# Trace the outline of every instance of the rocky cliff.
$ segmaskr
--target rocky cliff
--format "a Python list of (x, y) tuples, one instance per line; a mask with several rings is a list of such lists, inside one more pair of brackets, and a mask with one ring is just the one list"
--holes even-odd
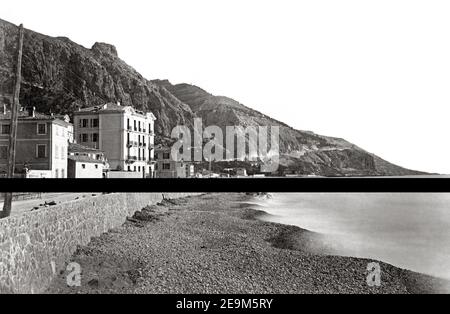
[[(201, 117), (204, 125), (217, 125), (222, 127), (235, 125), (248, 126), (255, 125), (267, 126), (276, 125), (280, 126), (280, 149), (283, 154), (281, 160), (283, 168), (305, 174), (328, 175), (405, 175), (418, 173), (391, 164), (342, 139), (322, 136), (311, 132), (298, 130), (243, 105), (231, 98), (213, 95), (196, 86), (185, 84), (174, 85), (166, 80), (149, 81), (119, 58), (116, 48), (109, 44), (97, 43), (90, 49), (81, 46), (64, 37), (50, 37), (26, 29), (24, 37), (21, 95), (20, 99), (22, 104), (36, 106), (38, 111), (70, 114), (78, 108), (119, 101), (124, 105), (130, 105), (142, 110), (152, 111), (156, 117), (156, 130), (159, 141), (167, 139), (173, 127), (181, 124), (192, 126), (194, 117)], [(13, 89), (13, 79), (17, 45), (17, 26), (0, 19), (0, 102), (9, 103)]]
[[(70, 113), (82, 107), (120, 101), (124, 105), (131, 105), (139, 109), (152, 111), (157, 118), (156, 133), (168, 135), (175, 124), (192, 124), (193, 114), (191, 109), (162, 87), (147, 80), (134, 69), (119, 58), (115, 46), (103, 43), (95, 43), (91, 49), (85, 48), (64, 37), (50, 37), (25, 29), (23, 49), (23, 81), (21, 91), (21, 104), (33, 104), (39, 111), (46, 112)], [(7, 102), (12, 91), (14, 67), (17, 48), (17, 27), (0, 19), (0, 93)]]

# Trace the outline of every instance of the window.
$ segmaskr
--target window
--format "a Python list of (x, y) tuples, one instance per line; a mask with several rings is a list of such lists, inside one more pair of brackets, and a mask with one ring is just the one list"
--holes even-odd
[(64, 169), (61, 169), (61, 178), (65, 178), (65, 173)]
[(10, 125), (8, 124), (2, 124), (0, 130), (0, 134), (10, 134)]
[(47, 155), (47, 145), (45, 144), (37, 144), (36, 147), (36, 157), (39, 158), (45, 158)]
[(95, 168), (98, 169), (98, 164), (95, 164)]
[(58, 169), (55, 169), (55, 178), (58, 178), (59, 177), (59, 173)]
[(45, 135), (47, 132), (47, 124), (45, 123), (38, 123), (37, 126), (37, 134), (40, 135)]
[(155, 166), (155, 170), (158, 170), (158, 163), (156, 163)]
[(92, 142), (98, 142), (98, 133), (93, 133), (92, 136)]
[(136, 121), (135, 119), (134, 121), (134, 130), (136, 131), (137, 130)]
[(84, 169), (86, 168), (86, 164), (83, 164), (81, 165), (83, 170)]
[(59, 157), (59, 148), (56, 144), (55, 149), (55, 159), (58, 159)]
[(0, 146), (0, 159), (7, 159), (8, 157), (8, 146)]
[(134, 170), (136, 173), (136, 166), (134, 166)]
[(91, 119), (91, 127), (94, 127), (95, 128), (99, 126), (99, 120), (97, 119)]
[(163, 166), (163, 170), (170, 170), (170, 163), (164, 163)]
[(128, 166), (128, 171), (131, 171), (131, 166)]
[(142, 171), (141, 170), (141, 167), (139, 165), (138, 167), (138, 172)]
[(61, 148), (61, 159), (65, 159), (65, 148), (63, 145)]
[(88, 126), (88, 119), (82, 119), (82, 126), (83, 128), (87, 128)]
[(131, 128), (130, 124), (130, 120), (131, 119), (127, 118), (127, 129), (130, 129)]
[(163, 153), (163, 159), (170, 159), (170, 153)]
[(82, 134), (82, 142), (88, 142), (88, 134)]

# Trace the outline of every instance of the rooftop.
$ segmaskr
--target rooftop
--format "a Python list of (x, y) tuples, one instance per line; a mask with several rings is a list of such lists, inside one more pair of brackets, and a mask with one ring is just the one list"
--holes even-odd
[(68, 152), (71, 153), (103, 153), (103, 151), (101, 150), (85, 146), (75, 143), (69, 143)]
[(112, 103), (107, 103), (103, 105), (87, 107), (85, 108), (81, 108), (77, 111), (73, 113), (75, 114), (79, 114), (100, 113), (123, 112), (127, 112), (128, 111), (132, 113), (137, 114), (144, 116), (150, 115), (151, 118), (156, 119), (154, 115), (150, 112), (146, 112), (139, 110), (136, 109), (131, 106), (123, 106), (118, 102), (119, 103), (114, 103), (110, 102)]
[(154, 149), (156, 153), (157, 152), (171, 152), (171, 147), (163, 146), (161, 144), (157, 144), (159, 145), (156, 145)]
[(72, 160), (78, 162), (91, 163), (104, 164), (104, 161), (102, 160), (95, 159), (87, 156), (75, 155), (70, 155), (66, 157), (70, 160)]
[[(68, 115), (50, 114), (46, 114), (35, 111), (34, 107), (30, 108), (30, 107), (27, 108), (21, 107), (18, 117), (19, 120), (36, 120), (49, 121), (58, 120), (61, 122), (68, 124), (70, 120)], [(0, 120), (11, 120), (11, 110), (6, 110), (6, 106), (4, 104), (3, 109), (0, 113)]]

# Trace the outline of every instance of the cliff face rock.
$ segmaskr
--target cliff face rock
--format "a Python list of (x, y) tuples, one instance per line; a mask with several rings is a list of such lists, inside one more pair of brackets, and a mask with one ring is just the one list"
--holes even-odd
[[(23, 65), (22, 69), (23, 81), (21, 92), (21, 103), (25, 105), (35, 105), (38, 111), (70, 113), (81, 107), (90, 106), (119, 101), (124, 105), (131, 105), (139, 109), (152, 111), (157, 118), (156, 133), (168, 136), (175, 125), (182, 124), (192, 124), (193, 114), (190, 108), (161, 87), (145, 79), (136, 71), (119, 58), (116, 48), (112, 45), (101, 43), (95, 43), (91, 49), (85, 48), (64, 37), (53, 38), (25, 29), (23, 51)], [(4, 99), (8, 102), (12, 91), (13, 77), (17, 47), (17, 27), (7, 22), (0, 20), (0, 80), (1, 94), (5, 95)]]
[[(298, 130), (248, 107), (230, 98), (222, 96), (215, 96), (196, 86), (185, 84), (172, 85), (168, 80), (149, 81), (119, 58), (119, 54), (114, 46), (106, 43), (95, 43), (90, 50), (81, 46), (64, 37), (50, 37), (25, 29), (24, 40), (21, 94), (20, 99), (22, 105), (34, 105), (38, 111), (70, 114), (79, 108), (120, 101), (122, 105), (130, 105), (138, 109), (152, 111), (157, 119), (155, 126), (158, 141), (166, 142), (174, 125), (185, 125), (192, 127), (194, 117), (201, 117), (204, 125), (216, 125), (222, 127), (238, 125), (245, 127), (250, 126), (280, 126), (280, 144), (282, 168), (290, 169), (302, 174), (331, 175), (402, 175), (419, 173), (393, 165), (365, 151), (342, 139), (322, 136), (312, 132)], [(18, 31), (16, 26), (0, 19), (0, 102), (10, 103), (13, 90), (15, 64), (16, 60)]]

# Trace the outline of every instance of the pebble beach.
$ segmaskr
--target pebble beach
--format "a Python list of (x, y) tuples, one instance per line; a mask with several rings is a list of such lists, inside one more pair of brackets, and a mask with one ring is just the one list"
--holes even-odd
[[(62, 270), (46, 293), (242, 293), (364, 293), (442, 293), (441, 287), (449, 283), (440, 279), (395, 267), (386, 263), (366, 259), (327, 255), (321, 252), (317, 239), (317, 234), (294, 226), (262, 221), (257, 217), (264, 213), (251, 208), (247, 203), (253, 196), (242, 193), (214, 193), (174, 200), (166, 200), (156, 205), (146, 207), (128, 219), (123, 225), (95, 238), (86, 246), (80, 246), (68, 262), (77, 262), (81, 267), (81, 286), (67, 286), (68, 271)], [(367, 264), (377, 262), (381, 270), (381, 281), (379, 286), (370, 286), (367, 282)]]

